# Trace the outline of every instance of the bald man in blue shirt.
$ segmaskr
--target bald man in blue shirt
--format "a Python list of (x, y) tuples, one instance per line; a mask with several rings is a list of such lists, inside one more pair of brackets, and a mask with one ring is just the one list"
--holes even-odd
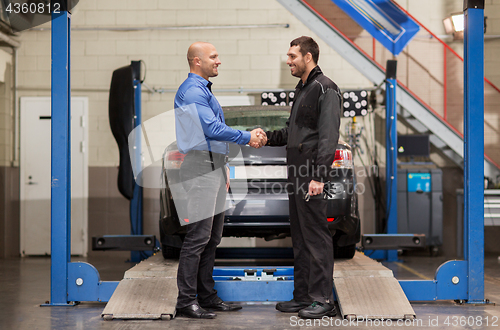
[[(227, 304), (219, 298), (214, 288), (213, 271), (216, 247), (221, 242), (224, 218), (224, 208), (229, 181), (226, 164), (229, 149), (228, 142), (259, 148), (267, 143), (266, 133), (260, 128), (250, 132), (233, 129), (225, 124), (224, 115), (221, 107), (211, 90), (212, 83), (209, 78), (218, 76), (218, 67), (221, 63), (216, 49), (212, 44), (204, 42), (196, 42), (189, 47), (187, 57), (190, 68), (189, 76), (180, 86), (175, 97), (175, 109), (193, 107), (198, 116), (195, 120), (199, 127), (201, 138), (195, 140), (192, 135), (197, 135), (197, 129), (189, 130), (194, 118), (188, 116), (180, 117), (176, 111), (176, 133), (178, 150), (186, 154), (180, 170), (180, 175), (188, 197), (187, 206), (189, 219), (203, 219), (187, 225), (187, 231), (180, 253), (177, 282), (179, 292), (176, 306), (178, 314), (193, 318), (211, 319), (216, 317), (216, 314), (207, 310), (226, 311), (233, 311), (241, 309), (239, 305)], [(214, 215), (205, 218), (206, 213)], [(181, 130), (180, 125), (188, 128)]]

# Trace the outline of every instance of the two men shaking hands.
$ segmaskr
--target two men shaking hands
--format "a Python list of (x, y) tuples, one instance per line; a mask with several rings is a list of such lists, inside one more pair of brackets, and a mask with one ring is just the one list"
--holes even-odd
[[(329, 181), (328, 168), (332, 166), (339, 137), (340, 117), (342, 110), (342, 98), (340, 90), (334, 82), (324, 75), (318, 65), (319, 47), (312, 38), (303, 36), (292, 40), (287, 55), (287, 62), (292, 76), (300, 78), (295, 90), (294, 103), (286, 126), (278, 130), (265, 132), (259, 127), (250, 132), (237, 130), (226, 125), (222, 108), (212, 93), (209, 78), (218, 76), (219, 56), (212, 43), (198, 42), (190, 45), (187, 56), (190, 69), (188, 77), (179, 88), (175, 98), (175, 108), (196, 103), (205, 136), (210, 148), (195, 149), (188, 152), (181, 167), (181, 176), (188, 182), (197, 182), (190, 185), (186, 195), (190, 197), (189, 212), (195, 215), (203, 200), (205, 205), (214, 205), (214, 211), (226, 201), (226, 185), (230, 185), (227, 176), (202, 179), (201, 174), (213, 172), (212, 168), (226, 166), (228, 150), (227, 142), (259, 148), (263, 146), (287, 146), (288, 182), (292, 184), (288, 195), (290, 227), (294, 256), (294, 288), (292, 300), (278, 303), (276, 309), (282, 312), (298, 312), (299, 317), (319, 319), (323, 317), (336, 315), (333, 298), (333, 243), (327, 220), (327, 200), (321, 198), (305, 201), (301, 186), (309, 187), (309, 196), (321, 194), (325, 182)], [(177, 281), (179, 293), (176, 305), (178, 314), (193, 318), (215, 318), (216, 314), (210, 311), (233, 311), (241, 309), (241, 305), (227, 304), (217, 296), (212, 275), (216, 248), (221, 240), (224, 221), (224, 212), (188, 225), (180, 254)], [(306, 175), (298, 175), (289, 169), (305, 166), (311, 171)], [(196, 157), (210, 155), (212, 167)], [(182, 137), (177, 136), (177, 144), (182, 143)]]
[(248, 144), (252, 147), (257, 149), (267, 144), (267, 136), (265, 132), (260, 128), (255, 129), (251, 131), (251, 136), (250, 140)]

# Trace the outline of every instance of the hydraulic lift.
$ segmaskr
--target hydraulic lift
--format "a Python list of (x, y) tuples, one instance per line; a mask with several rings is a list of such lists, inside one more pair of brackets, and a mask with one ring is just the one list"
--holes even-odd
[[(402, 280), (398, 281), (409, 301), (460, 300), (475, 304), (484, 304), (484, 231), (483, 192), (484, 118), (484, 63), (484, 36), (483, 32), (484, 16), (484, 0), (465, 0), (464, 5), (465, 22), (464, 55), (464, 83), (465, 87), (464, 108), (464, 156), (465, 160), (464, 173), (464, 260), (455, 260), (446, 262), (439, 267), (433, 280)], [(52, 112), (51, 237), (51, 291), (50, 302), (45, 306), (72, 306), (81, 301), (109, 301), (117, 288), (119, 281), (101, 281), (97, 270), (90, 264), (83, 262), (71, 262), (70, 255), (70, 110), (70, 14), (66, 9), (52, 15)], [(226, 268), (215, 269), (217, 289), (223, 299), (236, 301), (261, 300), (286, 300), (291, 298), (293, 287), (290, 268), (262, 269), (245, 270)], [(349, 269), (355, 271), (364, 267), (366, 271), (372, 271), (371, 266), (355, 256)], [(171, 265), (166, 269), (172, 272), (176, 265)], [(341, 294), (337, 292), (337, 299), (342, 300)], [(66, 0), (57, 0), (64, 5)], [(169, 291), (177, 292), (171, 286)]]
[[(92, 250), (131, 251), (130, 262), (138, 262), (151, 256), (158, 246), (155, 235), (143, 235), (143, 199), (142, 174), (138, 170), (132, 174), (127, 171), (125, 163), (132, 164), (132, 169), (141, 169), (142, 155), (141, 135), (128, 132), (128, 130), (134, 131), (141, 128), (142, 114), (141, 89), (142, 85), (141, 76), (141, 61), (131, 61), (131, 65), (116, 70), (113, 75), (110, 91), (109, 113), (111, 130), (118, 144), (120, 151), (120, 165), (118, 175), (118, 188), (123, 196), (130, 199), (130, 215), (131, 235), (108, 235), (92, 237)], [(120, 94), (120, 101), (117, 101), (117, 94)], [(133, 99), (133, 106), (128, 101)], [(130, 187), (124, 182), (130, 183)], [(127, 149), (128, 153), (122, 150)], [(123, 193), (122, 189), (127, 191)]]

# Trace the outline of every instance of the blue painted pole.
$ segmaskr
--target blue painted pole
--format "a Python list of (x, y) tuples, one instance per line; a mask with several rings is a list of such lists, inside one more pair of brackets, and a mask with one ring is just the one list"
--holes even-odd
[(465, 0), (464, 5), (464, 20), (465, 25), (464, 36), (464, 162), (464, 255), (468, 263), (468, 303), (484, 303), (484, 4), (484, 0)]
[[(143, 231), (143, 190), (141, 186), (137, 184), (138, 177), (135, 182), (133, 197), (131, 201), (131, 235), (142, 235)], [(136, 128), (142, 124), (141, 97), (141, 81), (137, 79), (134, 79), (134, 101), (135, 99), (134, 108), (135, 106), (134, 128)], [(135, 136), (134, 155), (134, 160), (138, 175), (143, 175), (144, 173), (138, 171), (142, 168), (141, 143), (141, 134), (137, 133)], [(141, 261), (141, 251), (131, 251), (131, 262), (137, 262)]]
[(68, 263), (70, 262), (71, 252), (71, 183), (70, 120), (71, 116), (70, 104), (71, 100), (70, 74), (70, 15), (66, 10), (58, 13), (52, 13), (52, 24), (51, 35), (52, 39), (51, 98), (52, 119), (51, 124), (51, 228), (51, 292), (50, 305), (68, 305), (67, 294)]
[[(386, 81), (386, 202), (387, 234), (398, 234), (397, 223), (397, 140), (397, 113), (396, 109), (397, 105), (396, 98), (396, 92), (397, 82), (395, 78), (387, 78)], [(387, 250), (387, 261), (397, 261), (397, 250)]]
[[(141, 97), (141, 82), (138, 80), (134, 80), (133, 84), (134, 86), (134, 107), (135, 111), (134, 120), (134, 129), (138, 127), (142, 124)], [(134, 167), (139, 170), (142, 168), (141, 151), (141, 133), (135, 134), (134, 149), (134, 163), (135, 161)]]

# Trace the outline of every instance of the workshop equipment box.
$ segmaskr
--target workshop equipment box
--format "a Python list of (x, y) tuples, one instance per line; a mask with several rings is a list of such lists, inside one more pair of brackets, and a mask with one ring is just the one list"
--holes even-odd
[(426, 245), (431, 247), (431, 251), (437, 252), (437, 247), (442, 244), (443, 232), (443, 200), (442, 177), (442, 170), (438, 169), (398, 169), (397, 185), (398, 197), (397, 195), (398, 211), (398, 233), (426, 234)]

